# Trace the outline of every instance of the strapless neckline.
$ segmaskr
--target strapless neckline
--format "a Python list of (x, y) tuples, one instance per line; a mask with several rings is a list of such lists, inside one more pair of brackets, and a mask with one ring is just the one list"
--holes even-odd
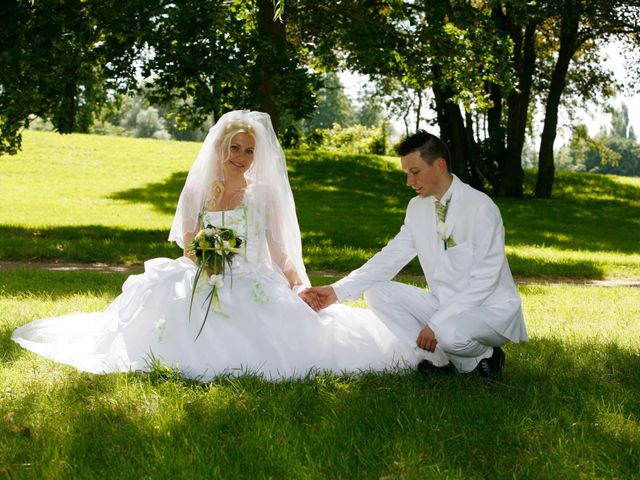
[(215, 214), (230, 213), (239, 212), (243, 210), (243, 205), (241, 205), (233, 209), (227, 210), (213, 211), (209, 210), (205, 211), (205, 213), (210, 214)]

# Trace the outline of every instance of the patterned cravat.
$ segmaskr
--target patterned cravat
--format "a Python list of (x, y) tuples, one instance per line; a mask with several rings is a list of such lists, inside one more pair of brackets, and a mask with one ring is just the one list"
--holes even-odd
[(443, 241), (445, 250), (456, 245), (456, 243), (451, 235), (444, 237), (445, 228), (444, 225), (446, 218), (447, 212), (451, 198), (449, 198), (444, 204), (437, 200), (435, 202), (436, 211), (439, 222), (438, 229), (438, 233)]
[(449, 200), (443, 204), (439, 201), (436, 200), (435, 204), (436, 208), (437, 215), (439, 220), (440, 221), (444, 223), (446, 219), (446, 216), (449, 204)]

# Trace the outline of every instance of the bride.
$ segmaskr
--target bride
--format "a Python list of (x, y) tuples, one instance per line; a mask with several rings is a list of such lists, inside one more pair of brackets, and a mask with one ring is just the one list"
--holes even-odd
[[(317, 314), (309, 305), (314, 299), (297, 293), (309, 285), (302, 258), (300, 234), (283, 152), (277, 140), (268, 115), (260, 112), (236, 111), (223, 115), (209, 133), (189, 173), (179, 199), (169, 238), (185, 250), (179, 259), (156, 258), (145, 262), (145, 273), (130, 276), (123, 285), (122, 292), (103, 313), (72, 313), (61, 317), (34, 321), (15, 330), (11, 338), (25, 348), (50, 359), (93, 373), (149, 370), (154, 360), (179, 370), (182, 376), (207, 381), (218, 375), (256, 373), (270, 379), (299, 378), (314, 372), (327, 370), (340, 373), (399, 368), (416, 365), (422, 357), (418, 349), (396, 338), (371, 311), (336, 304)], [(223, 275), (207, 270), (199, 277), (192, 244), (199, 231), (204, 228), (225, 227), (241, 240)]]

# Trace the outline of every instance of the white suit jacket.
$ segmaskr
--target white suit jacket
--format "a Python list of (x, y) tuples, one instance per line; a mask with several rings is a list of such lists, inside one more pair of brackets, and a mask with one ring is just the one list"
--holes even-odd
[(339, 301), (358, 298), (366, 289), (378, 282), (390, 281), (410, 261), (417, 255), (430, 290), (439, 303), (439, 308), (427, 323), (435, 326), (449, 318), (469, 309), (478, 311), (489, 326), (498, 333), (515, 342), (528, 340), (519, 297), (508, 264), (504, 248), (504, 229), (499, 209), (489, 197), (461, 181), (454, 175), (451, 187), (451, 195), (445, 223), (446, 236), (451, 235), (457, 245), (446, 249), (437, 232), (437, 217), (433, 197), (414, 197), (408, 204), (404, 224), (397, 235), (379, 252), (361, 267), (332, 285)]

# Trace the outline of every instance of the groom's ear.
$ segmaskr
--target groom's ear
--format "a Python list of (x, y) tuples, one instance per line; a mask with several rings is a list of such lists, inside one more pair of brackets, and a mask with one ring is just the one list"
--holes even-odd
[(448, 171), (447, 164), (445, 159), (441, 157), (437, 157), (434, 161), (434, 165), (435, 165), (439, 173), (445, 175)]

